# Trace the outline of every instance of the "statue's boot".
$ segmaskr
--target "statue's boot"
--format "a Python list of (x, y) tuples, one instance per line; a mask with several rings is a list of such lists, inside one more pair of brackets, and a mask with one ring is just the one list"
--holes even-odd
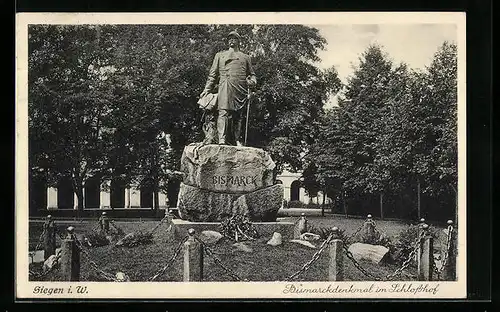
[(219, 145), (225, 145), (228, 143), (229, 139), (229, 134), (231, 127), (232, 118), (231, 114), (232, 113), (227, 110), (219, 110), (219, 114), (218, 116), (217, 123), (218, 141)]
[(238, 111), (234, 112), (234, 114), (235, 114), (233, 123), (234, 125), (234, 137), (236, 142), (236, 146), (243, 146), (242, 142), (240, 141), (241, 137), (242, 124), (243, 118), (241, 117), (241, 113)]

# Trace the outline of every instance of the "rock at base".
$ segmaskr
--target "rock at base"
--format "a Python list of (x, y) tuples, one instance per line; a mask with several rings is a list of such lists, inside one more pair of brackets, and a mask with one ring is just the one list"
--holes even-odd
[(310, 248), (315, 249), (316, 249), (316, 246), (307, 241), (298, 239), (294, 239), (289, 241), (292, 242), (297, 243)]
[(200, 236), (200, 240), (201, 240), (206, 244), (213, 244), (218, 242), (223, 236), (222, 234), (216, 231), (209, 230), (205, 230), (201, 232)]
[(278, 184), (245, 194), (237, 194), (213, 192), (181, 183), (177, 206), (181, 219), (196, 222), (218, 222), (234, 215), (248, 215), (251, 221), (271, 222), (276, 220), (277, 213), (282, 204), (283, 196), (283, 186)]
[(282, 244), (282, 237), (280, 233), (276, 232), (274, 232), (272, 238), (266, 243), (269, 245), (273, 246), (277, 246)]
[(58, 258), (61, 255), (62, 251), (61, 249), (57, 249), (55, 255), (52, 255), (50, 256), (44, 261), (43, 268), (44, 271), (51, 270), (53, 267), (58, 265)]
[[(174, 239), (176, 240), (185, 238), (188, 234), (188, 230), (192, 228), (196, 233), (200, 233), (206, 230), (216, 231), (220, 232), (220, 222), (192, 222), (180, 219), (174, 219), (172, 222), (172, 228), (171, 233)], [(278, 221), (280, 222), (257, 222), (251, 223), (261, 238), (264, 239), (272, 236), (274, 232), (279, 232), (282, 236), (283, 239), (293, 239), (293, 231), (294, 223), (292, 222)], [(264, 244), (267, 241), (263, 241)]]
[(242, 193), (251, 192), (261, 188), (273, 185), (273, 172), (275, 164), (268, 153), (261, 149), (250, 147), (243, 147), (211, 144), (205, 145), (199, 143), (195, 143), (185, 147), (181, 159), (181, 170), (184, 176), (183, 180), (185, 184), (212, 191), (231, 193)]
[(348, 249), (356, 260), (367, 260), (377, 264), (380, 264), (385, 257), (389, 251), (389, 249), (383, 246), (379, 245), (375, 245), (360, 243), (352, 243)]
[(316, 234), (307, 232), (300, 234), (300, 240), (305, 241), (318, 241), (320, 238), (320, 236)]
[(130, 282), (130, 278), (125, 273), (121, 272), (117, 272), (115, 276), (115, 282)]
[(117, 241), (115, 245), (118, 246), (122, 246), (128, 242), (133, 240), (136, 239), (136, 233), (132, 232), (133, 233), (129, 233), (122, 238)]
[(253, 252), (253, 249), (245, 244), (241, 242), (239, 242), (232, 245), (233, 246), (237, 248), (235, 249), (245, 252)]

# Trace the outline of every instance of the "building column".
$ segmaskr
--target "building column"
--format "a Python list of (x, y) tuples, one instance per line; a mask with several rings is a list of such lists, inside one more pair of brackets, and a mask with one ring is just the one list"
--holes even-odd
[(132, 187), (132, 188), (129, 189), (130, 198), (129, 202), (130, 204), (130, 208), (139, 208), (141, 207), (141, 203), (140, 198), (141, 200), (140, 191), (141, 190)]
[(299, 189), (299, 201), (301, 201), (303, 203), (308, 204), (310, 201), (311, 200), (305, 191), (305, 189), (301, 187)]
[(109, 181), (105, 181), (101, 184), (100, 197), (100, 209), (109, 209), (111, 205), (111, 198), (110, 187), (110, 183)]
[[(166, 209), (167, 207), (167, 198), (166, 194), (162, 192), (158, 192), (159, 203), (158, 208), (162, 209)], [(154, 200), (153, 198), (153, 202), (154, 204)], [(154, 192), (153, 195), (154, 197)]]
[(125, 191), (125, 208), (131, 208), (131, 190), (130, 188), (126, 188)]
[(58, 209), (58, 192), (57, 188), (53, 187), (48, 187), (47, 190), (47, 209)]
[(283, 187), (284, 193), (284, 198), (288, 203), (291, 199), (290, 188), (290, 186), (285, 186)]

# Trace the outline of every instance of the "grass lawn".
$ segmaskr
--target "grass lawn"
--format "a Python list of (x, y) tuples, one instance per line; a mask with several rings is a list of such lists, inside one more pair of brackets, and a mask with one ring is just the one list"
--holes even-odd
[[(282, 281), (301, 268), (303, 264), (310, 260), (313, 255), (317, 250), (284, 240), (282, 245), (274, 247), (266, 244), (269, 236), (256, 241), (244, 242), (254, 250), (249, 253), (238, 250), (232, 246), (233, 242), (223, 239), (210, 247), (221, 261), (243, 279), (251, 281)], [(98, 266), (102, 270), (113, 275), (117, 272), (124, 272), (129, 276), (131, 281), (145, 281), (152, 276), (167, 263), (180, 241), (172, 241), (166, 233), (166, 225), (162, 224), (157, 230), (152, 244), (129, 248), (110, 245), (99, 247), (87, 248), (90, 257)], [(345, 230), (347, 235), (353, 232), (363, 223), (363, 219), (349, 219), (340, 217), (308, 217), (309, 222), (315, 226), (328, 227), (336, 226)], [(296, 281), (326, 281), (328, 269), (328, 250), (325, 250), (317, 261), (306, 271), (295, 278)], [(204, 265), (204, 281), (234, 281), (209, 256), (205, 254)], [(90, 259), (85, 253), (81, 253), (81, 267), (80, 281), (106, 281), (90, 265)], [(181, 252), (170, 268), (162, 275), (158, 277), (155, 281), (182, 281), (182, 253)], [(153, 228), (159, 221), (147, 221), (137, 222), (115, 221), (116, 225), (123, 229), (127, 233), (140, 230), (145, 232)], [(383, 277), (395, 271), (399, 266), (390, 264), (378, 265), (361, 260), (360, 264), (373, 275)], [(344, 257), (344, 280), (349, 281), (358, 281), (371, 280), (357, 270), (348, 258)], [(72, 221), (64, 222), (56, 220), (58, 227), (62, 230), (73, 224), (76, 234), (83, 234), (90, 231), (97, 223), (86, 221), (79, 222)], [(393, 221), (377, 221), (377, 228), (390, 236), (394, 236), (407, 227), (406, 224)], [(42, 222), (30, 222), (29, 239), (30, 249), (34, 248), (38, 241), (42, 226)], [(417, 271), (414, 266), (400, 276), (399, 280), (412, 280)], [(44, 280), (58, 280), (57, 272), (47, 274)], [(37, 269), (35, 264), (32, 269)], [(60, 241), (58, 237), (58, 246)]]

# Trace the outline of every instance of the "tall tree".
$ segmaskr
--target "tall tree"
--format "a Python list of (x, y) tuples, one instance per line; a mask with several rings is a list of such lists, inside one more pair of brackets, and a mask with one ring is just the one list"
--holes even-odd
[(77, 26), (52, 26), (38, 25), (29, 27), (29, 96), (28, 100), (29, 118), (29, 140), (30, 166), (33, 172), (46, 172), (50, 185), (63, 176), (69, 177), (78, 199), (78, 208), (83, 210), (83, 184), (86, 179), (104, 168), (107, 161), (110, 139), (105, 120), (111, 112), (110, 105), (111, 93), (101, 83), (105, 78), (105, 71), (95, 71), (91, 67), (102, 61), (99, 46), (99, 37), (95, 27)]

